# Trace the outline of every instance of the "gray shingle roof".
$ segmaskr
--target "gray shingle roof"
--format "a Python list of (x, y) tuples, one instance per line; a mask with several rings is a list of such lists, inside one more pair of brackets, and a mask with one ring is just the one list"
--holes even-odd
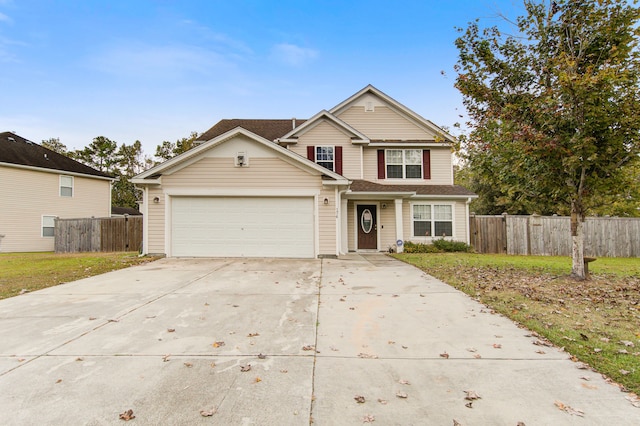
[[(272, 141), (283, 136), (292, 130), (294, 127), (293, 119), (223, 119), (201, 135), (196, 141), (208, 141), (227, 132), (237, 127), (241, 127), (266, 139)], [(295, 127), (299, 126), (307, 120), (303, 120), (295, 119)]]
[(50, 150), (40, 145), (30, 141), (11, 132), (0, 132), (0, 162), (62, 171), (94, 176), (111, 178), (112, 176), (85, 165), (70, 158)]
[(350, 187), (352, 192), (398, 192), (415, 193), (419, 195), (460, 196), (475, 196), (476, 194), (461, 186), (457, 185), (394, 185), (388, 185), (380, 184), (364, 180), (354, 180)]

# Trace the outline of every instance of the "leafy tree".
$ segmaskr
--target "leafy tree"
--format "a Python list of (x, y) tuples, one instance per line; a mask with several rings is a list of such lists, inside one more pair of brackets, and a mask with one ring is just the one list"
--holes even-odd
[(164, 141), (159, 145), (156, 148), (155, 156), (159, 161), (155, 164), (165, 161), (183, 153), (193, 148), (194, 146), (194, 141), (198, 138), (199, 134), (193, 130), (189, 136), (189, 137), (179, 139), (174, 143), (168, 141)]
[(619, 193), (623, 191), (625, 166), (637, 160), (640, 149), (640, 58), (638, 47), (640, 11), (636, 1), (618, 0), (578, 1), (562, 0), (544, 2), (525, 0), (526, 15), (516, 20), (514, 35), (505, 35), (496, 27), (480, 29), (477, 20), (469, 25), (455, 42), (459, 52), (456, 86), (461, 92), (471, 119), (472, 131), (462, 144), (470, 166), (481, 170), (482, 183), (494, 185), (510, 199), (524, 201), (536, 197), (548, 200), (548, 205), (570, 211), (573, 248), (572, 276), (584, 280), (584, 246), (583, 223), (585, 216), (602, 202), (604, 194)]
[(73, 158), (100, 171), (107, 173), (113, 173), (118, 162), (116, 155), (116, 151), (118, 147), (117, 143), (103, 136), (99, 136), (93, 139), (92, 143), (83, 149), (74, 151), (71, 155)]
[(47, 140), (42, 140), (42, 141), (41, 145), (46, 148), (50, 150), (58, 153), (63, 155), (67, 155), (67, 148), (65, 144), (61, 143), (59, 138), (51, 138)]

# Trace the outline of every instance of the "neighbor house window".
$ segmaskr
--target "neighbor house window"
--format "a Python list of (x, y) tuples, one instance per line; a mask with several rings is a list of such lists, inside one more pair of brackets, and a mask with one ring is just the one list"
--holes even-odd
[(413, 237), (432, 237), (453, 236), (453, 205), (448, 205), (415, 204), (413, 207)]
[(64, 176), (60, 176), (60, 196), (65, 197), (73, 197), (73, 177), (71, 176), (66, 176), (62, 175)]
[(42, 216), (42, 237), (53, 237), (54, 235), (54, 228), (55, 220), (56, 216)]
[(335, 171), (335, 167), (334, 148), (333, 146), (316, 146), (315, 149), (316, 150), (315, 155), (315, 160), (317, 164), (322, 166), (332, 171)]
[(392, 149), (390, 150), (386, 150), (386, 177), (391, 179), (396, 178), (401, 179), (422, 178), (422, 150), (410, 149)]

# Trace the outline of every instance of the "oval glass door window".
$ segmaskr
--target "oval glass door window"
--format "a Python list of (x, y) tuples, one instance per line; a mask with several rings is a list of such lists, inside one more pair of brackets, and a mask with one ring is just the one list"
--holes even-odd
[(372, 214), (369, 209), (365, 209), (362, 213), (361, 218), (361, 227), (364, 233), (368, 234), (369, 233), (370, 233), (373, 227), (373, 219)]

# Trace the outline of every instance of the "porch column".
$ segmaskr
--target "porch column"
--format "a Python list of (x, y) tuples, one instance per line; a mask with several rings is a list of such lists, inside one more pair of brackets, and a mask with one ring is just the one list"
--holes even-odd
[[(396, 241), (401, 239), (404, 243), (403, 230), (403, 199), (395, 199), (395, 209), (396, 231)], [(397, 246), (397, 253), (401, 253), (403, 250), (403, 246)]]
[(348, 200), (341, 197), (340, 202), (340, 253), (344, 254), (348, 253)]

